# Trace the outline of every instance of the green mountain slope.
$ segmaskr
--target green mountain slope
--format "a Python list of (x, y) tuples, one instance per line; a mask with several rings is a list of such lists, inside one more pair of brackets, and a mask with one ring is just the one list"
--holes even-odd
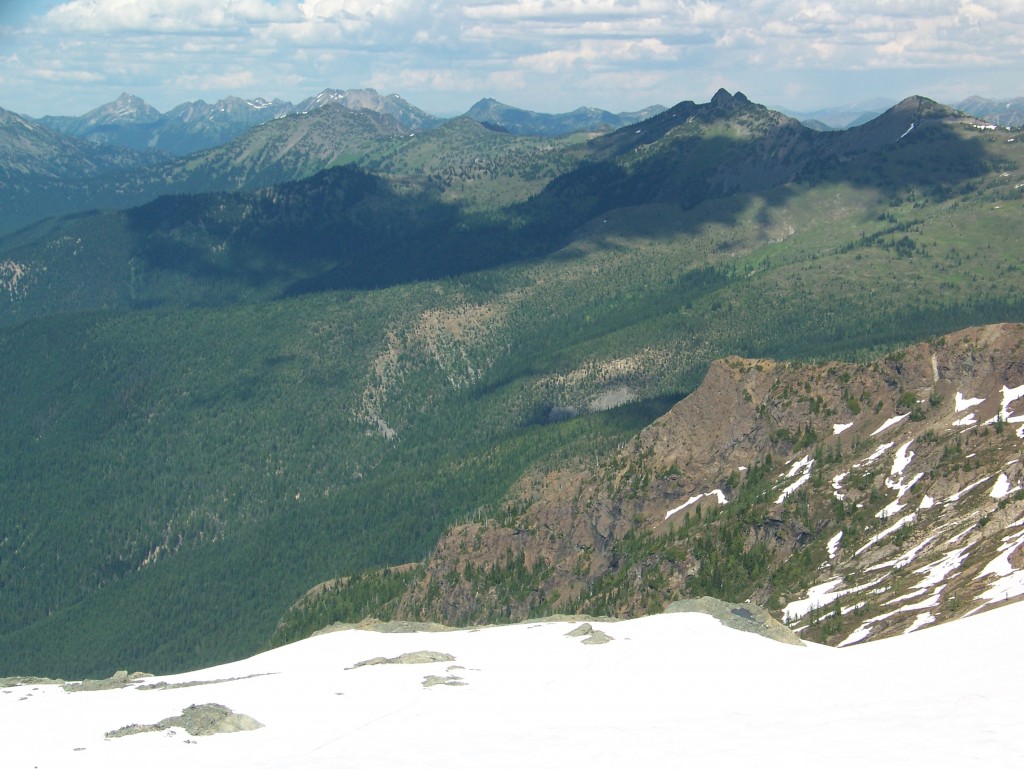
[[(162, 195), (252, 190), (306, 178), (331, 167), (352, 164), (392, 176), (397, 186), (434, 190), (446, 200), (467, 203), (472, 209), (489, 211), (535, 194), (546, 182), (569, 167), (573, 159), (558, 151), (578, 140), (570, 138), (517, 137), (488, 130), (467, 118), (456, 119), (424, 131), (411, 131), (402, 118), (367, 108), (350, 109), (337, 99), (325, 98), (323, 105), (263, 123), (222, 145), (174, 159), (156, 155), (140, 158), (124, 149), (96, 146), (91, 152), (98, 157), (121, 159), (120, 165), (105, 164), (93, 169), (88, 160), (74, 156), (55, 166), (57, 173), (36, 174), (19, 187), (0, 187), (0, 235), (48, 217), (105, 208), (123, 209), (147, 203)], [(0, 123), (0, 148), (9, 143), (15, 148), (10, 157), (0, 156), (0, 173), (24, 174), (24, 166), (40, 156), (50, 162), (63, 156), (37, 140), (44, 135), (71, 147), (95, 146), (63, 136), (29, 121), (23, 121), (33, 141), (27, 161), (20, 135), (6, 123)]]
[(454, 526), (425, 563), (411, 569), (365, 574), (316, 586), (286, 614), (275, 635), (277, 643), (295, 639), (332, 621), (372, 616), (460, 624), (526, 619), (551, 613), (629, 616), (656, 612), (681, 597), (706, 595), (767, 606), (807, 638), (841, 645), (901, 634), (1020, 599), (1023, 564), (1020, 557), (1024, 475), (1019, 465), (1024, 417), (1018, 414), (1024, 391), (1024, 323), (974, 327), (863, 362), (788, 363), (732, 357), (713, 363), (699, 388), (635, 438), (588, 467), (525, 477), (508, 497), (504, 516)]
[(496, 127), (513, 134), (547, 136), (562, 136), (578, 132), (602, 132), (642, 121), (664, 110), (662, 105), (653, 105), (638, 112), (614, 114), (602, 109), (581, 107), (571, 112), (556, 114), (540, 113), (509, 106), (487, 97), (475, 103), (465, 115), (480, 123)]
[[(310, 585), (344, 574), (422, 559), (452, 522), (501, 514), (500, 500), (527, 470), (590, 462), (637, 432), (699, 383), (710, 361), (724, 355), (849, 355), (982, 322), (1023, 319), (1017, 249), (1024, 230), (1016, 135), (980, 131), (948, 110), (892, 135), (907, 114), (898, 114), (866, 134), (839, 134), (835, 144), (804, 144), (800, 130), (733, 96), (677, 114), (677, 123), (646, 125), (647, 144), (632, 130), (570, 151), (591, 161), (483, 222), (417, 188), (401, 191), (352, 168), (255, 196), (178, 198), (129, 213), (56, 224), (44, 239), (23, 232), (0, 256), (7, 309), (49, 285), (49, 298), (0, 330), (2, 407), (0, 437), (0, 671), (82, 676), (121, 666), (159, 671), (222, 660), (255, 650), (269, 638), (277, 617)], [(372, 289), (356, 285), (265, 302), (264, 285), (291, 286), (327, 248), (317, 232), (331, 242), (364, 239), (386, 257), (428, 254), (439, 242), (453, 253), (451, 275)], [(32, 244), (55, 242), (86, 223), (111, 246), (82, 251), (74, 240), (59, 261), (29, 263)], [(107, 309), (64, 294), (77, 285), (82, 298), (102, 289), (104, 281), (124, 287)], [(163, 307), (131, 310), (134, 260), (135, 289), (160, 286)], [(430, 234), (431, 205), (455, 217), (447, 232)], [(254, 256), (219, 265), (218, 254), (240, 255), (248, 231)], [(130, 251), (149, 238), (180, 251)], [(243, 209), (266, 202), (257, 229)], [(508, 232), (505, 242), (469, 236)], [(370, 260), (352, 274), (382, 267)]]

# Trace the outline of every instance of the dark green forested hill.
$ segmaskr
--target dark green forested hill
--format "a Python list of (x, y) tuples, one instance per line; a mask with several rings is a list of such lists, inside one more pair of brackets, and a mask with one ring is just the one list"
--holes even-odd
[[(421, 559), (451, 522), (490, 513), (526, 468), (588, 462), (635, 433), (698, 383), (710, 360), (728, 353), (782, 357), (847, 356), (984, 322), (1024, 319), (1019, 245), (1024, 239), (1018, 135), (978, 130), (955, 113), (915, 99), (868, 126), (823, 138), (728, 93), (708, 105), (682, 105), (634, 128), (568, 150), (533, 196), (474, 208), (432, 188), (431, 173), (379, 176), (348, 167), (261, 192), (167, 198), (138, 209), (46, 222), (0, 243), (0, 392), (0, 674), (94, 675), (125, 667), (160, 672), (228, 659), (264, 645), (284, 609), (311, 584), (343, 574)], [(498, 174), (477, 180), (500, 189)]]

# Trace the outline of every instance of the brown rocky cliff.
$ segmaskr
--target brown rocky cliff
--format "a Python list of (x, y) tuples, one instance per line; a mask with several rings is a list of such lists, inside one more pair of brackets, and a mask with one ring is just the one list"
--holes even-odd
[[(899, 484), (876, 468), (869, 472), (861, 466), (877, 448), (884, 464), (899, 442), (913, 443), (923, 478), (913, 497), (953, 495), (976, 475), (988, 473), (1019, 456), (1021, 439), (999, 424), (1001, 388), (1024, 384), (1024, 326), (1007, 324), (967, 330), (866, 363), (800, 364), (730, 358), (713, 363), (700, 387), (595, 469), (565, 470), (523, 479), (509, 496), (505, 518), (454, 527), (438, 544), (421, 579), (413, 583), (400, 601), (397, 616), (457, 624), (517, 620), (544, 613), (585, 611), (632, 615), (659, 609), (670, 601), (690, 595), (695, 586), (731, 600), (746, 598), (778, 607), (813, 577), (827, 541), (842, 524), (849, 542), (860, 542), (887, 523), (878, 510), (890, 502)], [(956, 428), (958, 392), (985, 398), (976, 408), (977, 425), (989, 420), (994, 430)], [(975, 445), (981, 458), (958, 463), (950, 459), (953, 441), (957, 447)], [(827, 480), (853, 472), (861, 486), (841, 494)], [(1004, 499), (1006, 524), (1018, 502)], [(820, 567), (837, 574), (841, 557)], [(850, 532), (853, 519), (864, 532)], [(792, 484), (801, 490), (783, 493)]]

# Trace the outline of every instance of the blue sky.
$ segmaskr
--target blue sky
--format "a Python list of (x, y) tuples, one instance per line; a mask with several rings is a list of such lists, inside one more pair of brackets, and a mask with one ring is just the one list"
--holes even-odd
[(442, 115), (462, 113), (483, 96), (537, 111), (563, 112), (585, 105), (620, 111), (685, 100), (706, 101), (719, 87), (742, 91), (755, 102), (801, 110), (846, 104), (879, 96), (893, 100), (917, 93), (951, 104), (973, 94), (1004, 99), (1024, 95), (1024, 1), (1020, 0), (789, 0), (738, 2), (703, 0), (283, 0), (0, 0), (0, 106), (29, 115), (79, 115), (128, 91), (163, 111), (199, 97), (210, 102), (225, 96), (280, 98), (295, 102), (326, 88), (371, 88), (400, 95), (425, 110)]

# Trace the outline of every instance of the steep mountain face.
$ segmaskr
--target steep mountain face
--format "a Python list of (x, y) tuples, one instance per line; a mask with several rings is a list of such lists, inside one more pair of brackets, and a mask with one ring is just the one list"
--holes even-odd
[(7, 184), (19, 184), (27, 188), (29, 183), (41, 180), (70, 181), (98, 176), (120, 170), (137, 166), (143, 161), (137, 153), (122, 148), (102, 147), (72, 138), (8, 111), (0, 109), (0, 178)]
[(146, 156), (121, 147), (100, 145), (60, 133), (8, 111), (0, 109), (0, 233), (5, 233), (39, 219), (41, 215), (58, 214), (90, 206), (90, 202), (82, 197), (84, 191), (101, 178), (142, 168), (164, 158), (152, 155)]
[(397, 616), (461, 624), (524, 618), (554, 611), (637, 616), (684, 596), (707, 594), (766, 605), (810, 639), (842, 645), (887, 636), (979, 611), (1023, 593), (1024, 468), (1019, 464), (1024, 431), (1024, 325), (1006, 324), (965, 330), (864, 363), (791, 364), (731, 357), (714, 363), (700, 388), (597, 467), (570, 469), (524, 478), (509, 499), (503, 519), (458, 525), (445, 536), (404, 593), (382, 609)]
[(478, 122), (516, 134), (546, 136), (560, 136), (578, 132), (605, 132), (643, 121), (665, 110), (662, 105), (654, 105), (638, 112), (614, 113), (594, 108), (581, 107), (571, 112), (558, 114), (539, 113), (506, 105), (491, 98), (479, 100), (465, 115)]

